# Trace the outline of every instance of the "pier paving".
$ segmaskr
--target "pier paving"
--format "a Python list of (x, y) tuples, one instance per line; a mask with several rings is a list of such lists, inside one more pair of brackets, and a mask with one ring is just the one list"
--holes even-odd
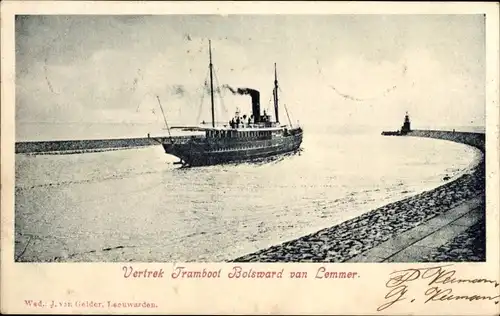
[(469, 170), (456, 179), (436, 188), (387, 205), (363, 214), (358, 217), (308, 235), (242, 256), (228, 262), (413, 262), (485, 261), (485, 133), (476, 133), (422, 130), (413, 130), (405, 136), (439, 139), (456, 142), (474, 147), (482, 153), (477, 161), (472, 163)]
[(346, 261), (347, 262), (426, 262), (425, 258), (434, 251), (441, 246), (452, 240), (480, 221), (485, 217), (484, 197), (478, 197), (467, 201), (458, 206), (419, 225), (397, 236)]

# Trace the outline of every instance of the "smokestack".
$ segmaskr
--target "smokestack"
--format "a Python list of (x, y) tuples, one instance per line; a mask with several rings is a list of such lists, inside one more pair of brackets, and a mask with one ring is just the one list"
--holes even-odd
[(260, 92), (257, 90), (252, 89), (248, 88), (240, 88), (234, 89), (228, 85), (224, 86), (229, 89), (233, 94), (247, 95), (247, 94), (251, 96), (252, 102), (252, 112), (254, 119), (254, 123), (259, 123), (260, 119)]

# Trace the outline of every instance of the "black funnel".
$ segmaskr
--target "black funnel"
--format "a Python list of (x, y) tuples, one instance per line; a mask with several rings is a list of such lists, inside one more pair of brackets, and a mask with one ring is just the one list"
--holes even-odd
[(254, 119), (254, 123), (259, 123), (260, 121), (260, 92), (257, 90), (252, 89), (248, 88), (239, 88), (235, 89), (231, 87), (228, 85), (224, 85), (224, 87), (228, 89), (234, 94), (238, 94), (243, 95), (247, 94), (251, 96), (252, 100), (252, 114)]
[(239, 94), (248, 94), (251, 96), (252, 102), (252, 112), (254, 120), (254, 123), (259, 123), (260, 119), (260, 92), (256, 90), (248, 88), (238, 88), (238, 90), (237, 90)]

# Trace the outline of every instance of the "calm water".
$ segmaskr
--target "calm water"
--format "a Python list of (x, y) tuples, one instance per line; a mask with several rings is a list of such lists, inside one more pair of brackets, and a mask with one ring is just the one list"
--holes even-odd
[[(72, 155), (38, 156), (16, 155), (16, 232), (39, 236), (24, 256), (37, 260), (48, 260), (53, 257), (75, 254), (74, 260), (155, 261), (218, 261), (232, 258), (336, 224), (388, 203), (442, 184), (444, 175), (456, 176), (465, 171), (478, 154), (475, 150), (460, 144), (438, 140), (413, 138), (383, 137), (376, 133), (357, 133), (349, 134), (310, 132), (306, 130), (302, 153), (268, 163), (216, 166), (181, 169), (171, 163), (178, 160), (164, 153), (160, 146), (109, 152)], [(92, 257), (90, 251), (123, 246), (122, 252), (110, 252), (108, 257)]]

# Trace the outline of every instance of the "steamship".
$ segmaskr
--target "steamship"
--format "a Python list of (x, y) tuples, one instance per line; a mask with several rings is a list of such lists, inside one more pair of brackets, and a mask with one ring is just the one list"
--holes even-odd
[[(266, 111), (261, 114), (260, 103), (260, 91), (248, 88), (235, 88), (225, 85), (233, 94), (247, 95), (251, 97), (252, 112), (251, 116), (241, 115), (237, 109), (234, 117), (226, 124), (216, 125), (214, 107), (214, 89), (211, 44), (209, 40), (209, 62), (211, 109), (211, 126), (204, 126), (185, 128), (185, 130), (201, 132), (201, 135), (191, 136), (171, 136), (159, 139), (166, 153), (175, 156), (181, 160), (177, 163), (186, 166), (197, 166), (250, 161), (282, 154), (298, 151), (302, 142), (303, 132), (301, 126), (292, 126), (289, 116), (289, 125), (280, 125), (278, 112), (279, 108), (278, 87), (276, 64), (274, 66), (274, 83), (273, 96), (275, 116), (273, 121)], [(165, 125), (169, 126), (165, 118)], [(288, 110), (285, 108), (288, 117)]]

